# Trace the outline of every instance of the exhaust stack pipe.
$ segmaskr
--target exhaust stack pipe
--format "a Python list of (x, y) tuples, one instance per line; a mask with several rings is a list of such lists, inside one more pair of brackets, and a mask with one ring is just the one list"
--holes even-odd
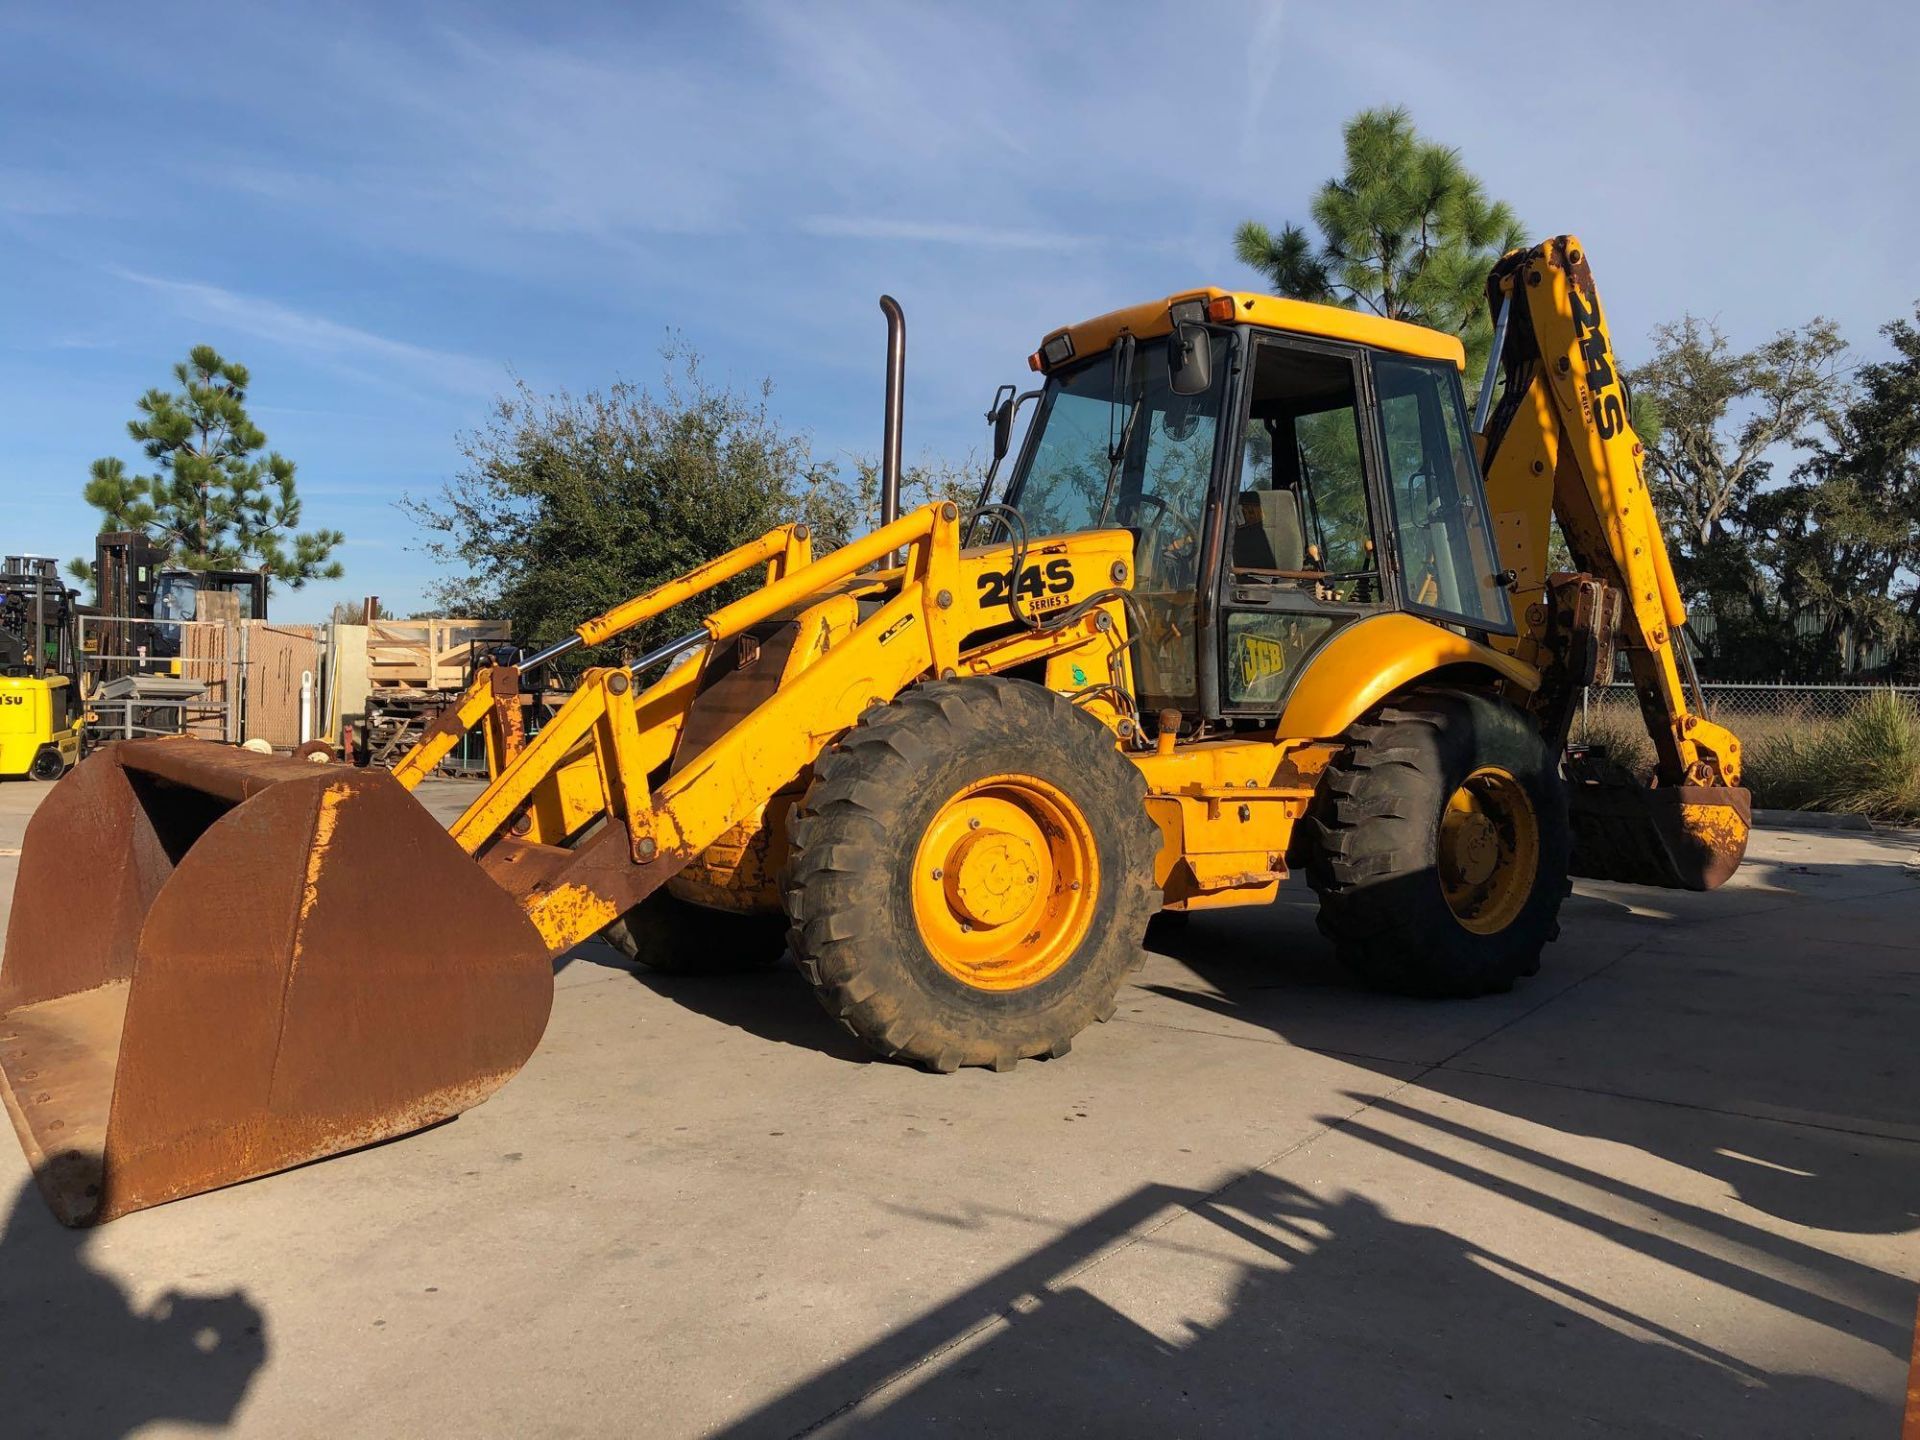
[(880, 522), (883, 527), (899, 517), (902, 453), (902, 423), (904, 380), (905, 322), (901, 306), (892, 296), (883, 294), (878, 300), (888, 325), (885, 403), (880, 485)]

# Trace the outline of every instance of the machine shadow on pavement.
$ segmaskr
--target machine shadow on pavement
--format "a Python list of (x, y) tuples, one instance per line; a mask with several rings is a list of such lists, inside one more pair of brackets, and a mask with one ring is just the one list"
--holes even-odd
[(784, 953), (775, 963), (738, 972), (708, 975), (660, 973), (629, 961), (610, 946), (595, 942), (576, 947), (562, 963), (581, 963), (619, 971), (676, 1004), (765, 1041), (807, 1049), (850, 1063), (878, 1062), (876, 1054), (825, 1013), (794, 966), (791, 953)]
[[(1570, 985), (1553, 983), (1557, 947), (1548, 947), (1541, 975), (1516, 987), (1516, 1000), (1538, 993), (1544, 1016), (1533, 1022), (1533, 1007), (1442, 1054), (1418, 1027), (1486, 1001), (1425, 1001), (1365, 993), (1341, 972), (1314, 926), (1312, 896), (1284, 892), (1269, 910), (1205, 917), (1154, 934), (1151, 947), (1185, 967), (1200, 984), (1146, 983), (1149, 994), (1269, 1032), (1289, 1043), (1399, 1078), (1407, 1063), (1427, 1063), (1414, 1085), (1560, 1131), (1623, 1143), (1722, 1182), (1746, 1205), (1783, 1221), (1838, 1233), (1889, 1234), (1920, 1229), (1920, 1099), (1898, 1077), (1911, 1074), (1911, 1036), (1920, 1019), (1920, 969), (1911, 952), (1855, 944), (1840, 959), (1804, 958), (1788, 935), (1755, 941), (1776, 956), (1772, 967), (1687, 953), (1690, 932), (1709, 936), (1736, 894), (1722, 891), (1693, 919), (1646, 920), (1602, 895), (1575, 894), (1562, 912), (1568, 939), (1605, 924), (1619, 951)], [(1920, 881), (1891, 865), (1825, 866), (1827, 875), (1861, 887), (1854, 899), (1879, 906), (1909, 896), (1914, 923), (1920, 927)], [(1537, 1047), (1524, 1071), (1505, 1052), (1477, 1053), (1484, 1042), (1526, 1039), (1525, 1028), (1592, 1004), (1561, 1036), (1563, 1072)], [(1839, 980), (1833, 969), (1862, 966), (1858, 985), (1823, 995), (1807, 985)], [(1357, 1019), (1365, 1006), (1400, 1042), (1373, 1050), (1377, 1032)], [(1820, 1003), (1833, 1018), (1834, 1035), (1809, 1029)], [(1630, 1007), (1658, 1000), (1668, 1006), (1633, 1022)], [(1618, 959), (1639, 968), (1633, 980), (1607, 974)], [(1844, 938), (1845, 918), (1835, 915), (1836, 939)]]
[[(1766, 1372), (1680, 1329), (1434, 1226), (1395, 1220), (1367, 1197), (1339, 1190), (1311, 1192), (1264, 1171), (1250, 1171), (1213, 1192), (1151, 1183), (719, 1431), (729, 1440), (798, 1435), (1020, 1436), (1039, 1433), (1121, 1436), (1462, 1434), (1509, 1433), (1801, 1435), (1889, 1433), (1897, 1420), (1886, 1399), (1819, 1376)], [(1097, 1264), (1102, 1252), (1128, 1244), (1130, 1272), (1167, 1277), (1181, 1301), (1165, 1305), (1155, 1285), (1110, 1285)], [(1711, 1259), (1683, 1228), (1659, 1239), (1676, 1262)], [(984, 1229), (1032, 1220), (1009, 1212), (968, 1211), (950, 1222)], [(1218, 1278), (1219, 1301), (1193, 1300), (1192, 1274)], [(1739, 1266), (1714, 1258), (1720, 1283), (1759, 1283)], [(1826, 1323), (1882, 1323), (1839, 1302)], [(1650, 1238), (1620, 1226), (1628, 1245)]]
[(158, 1421), (220, 1427), (232, 1421), (269, 1352), (267, 1319), (243, 1290), (205, 1294), (169, 1289), (142, 1307), (114, 1279), (88, 1263), (87, 1250), (96, 1231), (68, 1229), (55, 1221), (30, 1181), (15, 1194), (0, 1240), (0, 1428), (8, 1436), (58, 1437), (62, 1440), (111, 1440)]

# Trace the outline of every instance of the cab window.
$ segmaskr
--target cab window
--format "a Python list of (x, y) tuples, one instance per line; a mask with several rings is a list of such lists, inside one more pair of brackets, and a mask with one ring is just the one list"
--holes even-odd
[(1360, 434), (1361, 415), (1353, 361), (1346, 356), (1268, 344), (1259, 347), (1254, 366), (1240, 488), (1232, 521), (1231, 564), (1236, 585), (1272, 584), (1307, 591), (1320, 600), (1371, 603), (1380, 600), (1380, 578), (1369, 512)]
[(1456, 371), (1447, 365), (1381, 356), (1374, 363), (1382, 442), (1405, 605), (1474, 626), (1507, 631), (1513, 626), (1507, 593), (1501, 584), (1477, 462), (1468, 443)]
[(1183, 396), (1173, 392), (1164, 339), (1121, 344), (1049, 380), (1021, 467), (1008, 491), (1032, 538), (1096, 529), (1125, 528), (1134, 535), (1135, 569), (1133, 592), (1144, 623), (1135, 638), (1134, 659), (1141, 704), (1192, 709), (1197, 703), (1197, 597), (1200, 550), (1224, 393), (1228, 336), (1212, 336), (1214, 384), (1201, 395)]

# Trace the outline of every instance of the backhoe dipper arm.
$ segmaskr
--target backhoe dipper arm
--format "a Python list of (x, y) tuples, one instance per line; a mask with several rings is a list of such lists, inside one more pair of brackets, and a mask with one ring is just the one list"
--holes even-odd
[(1502, 336), (1503, 393), (1483, 439), (1488, 494), (1521, 614), (1522, 647), (1531, 642), (1549, 663), (1568, 641), (1549, 628), (1555, 604), (1545, 572), (1549, 516), (1557, 517), (1576, 565), (1620, 595), (1617, 641), (1627, 654), (1656, 757), (1660, 786), (1739, 786), (1739, 742), (1698, 711), (1698, 687), (1679, 637), (1687, 615), (1644, 475), (1642, 445), (1629, 420), (1628, 397), (1584, 248), (1575, 236), (1559, 236), (1529, 250), (1509, 252), (1492, 270), (1486, 290)]

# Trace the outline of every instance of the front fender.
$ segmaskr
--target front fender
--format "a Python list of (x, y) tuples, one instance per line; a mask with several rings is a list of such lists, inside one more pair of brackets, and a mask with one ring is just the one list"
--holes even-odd
[(1310, 658), (1282, 713), (1278, 733), (1289, 738), (1331, 738), (1344, 732), (1356, 719), (1391, 694), (1446, 666), (1471, 665), (1531, 693), (1540, 685), (1540, 673), (1527, 663), (1412, 614), (1390, 613), (1366, 618), (1341, 630)]

